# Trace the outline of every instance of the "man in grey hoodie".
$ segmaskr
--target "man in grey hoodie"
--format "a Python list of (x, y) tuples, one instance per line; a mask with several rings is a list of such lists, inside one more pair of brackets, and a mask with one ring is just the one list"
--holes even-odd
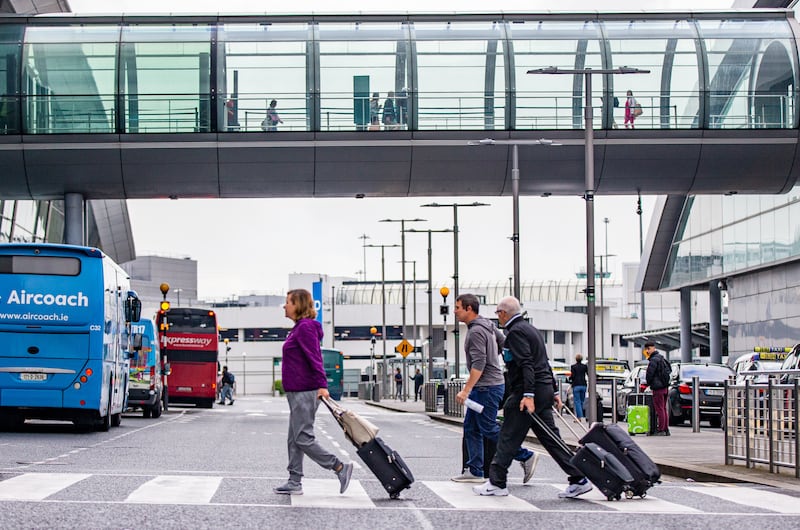
[[(451, 478), (457, 482), (484, 482), (484, 454), (484, 441), (495, 448), (501, 428), (496, 421), (498, 411), (505, 389), (505, 383), (500, 358), (504, 340), (504, 336), (489, 319), (479, 315), (480, 302), (474, 294), (462, 294), (456, 299), (454, 312), (457, 319), (468, 326), (464, 347), (469, 375), (464, 387), (456, 396), (457, 402), (463, 405), (468, 398), (483, 406), (483, 413), (468, 408), (464, 418), (464, 434), (467, 456), (466, 468), (461, 475)], [(521, 463), (524, 474), (523, 483), (527, 483), (532, 477), (539, 455), (521, 446), (514, 458)], [(491, 449), (491, 457), (495, 453)]]

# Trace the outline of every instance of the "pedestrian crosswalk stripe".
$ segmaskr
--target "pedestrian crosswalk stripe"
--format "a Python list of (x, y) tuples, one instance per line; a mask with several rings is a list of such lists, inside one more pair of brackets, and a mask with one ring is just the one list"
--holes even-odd
[(448, 503), (455, 508), (463, 510), (473, 510), (490, 511), (494, 510), (513, 511), (539, 511), (537, 507), (530, 503), (511, 495), (505, 497), (489, 496), (479, 496), (472, 491), (472, 487), (479, 484), (463, 483), (458, 483), (451, 481), (423, 481), (423, 484)]
[(136, 503), (163, 504), (202, 504), (209, 503), (221, 483), (222, 477), (194, 476), (164, 476), (156, 477), (140, 486), (128, 496), (125, 502)]
[(710, 485), (696, 488), (695, 491), (739, 504), (768, 510), (785, 514), (800, 514), (800, 499), (791, 496), (768, 491), (750, 488), (728, 487), (726, 486)]
[(51, 473), (31, 473), (17, 476), (0, 482), (0, 500), (31, 501), (39, 501), (90, 476), (89, 474)]
[[(589, 501), (620, 512), (641, 513), (702, 513), (701, 511), (687, 506), (666, 501), (656, 498), (649, 494), (644, 498), (635, 497), (631, 499), (626, 499), (624, 495), (622, 499), (618, 501), (608, 501), (606, 497), (597, 488), (593, 488), (591, 491), (576, 498), (579, 499)], [(564, 489), (566, 485), (553, 484), (553, 488)]]
[(304, 507), (327, 508), (352, 509), (375, 508), (374, 504), (359, 481), (352, 479), (345, 494), (339, 494), (340, 484), (338, 480), (326, 479), (304, 479), (302, 483), (303, 487), (303, 495), (291, 495), (292, 506)]

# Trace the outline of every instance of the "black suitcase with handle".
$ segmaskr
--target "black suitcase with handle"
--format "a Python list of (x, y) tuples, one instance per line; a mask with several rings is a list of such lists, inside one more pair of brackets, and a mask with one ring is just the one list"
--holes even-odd
[(398, 498), (402, 490), (409, 488), (414, 481), (413, 474), (398, 453), (390, 448), (379, 436), (357, 449), (357, 454), (379, 480), (392, 499)]

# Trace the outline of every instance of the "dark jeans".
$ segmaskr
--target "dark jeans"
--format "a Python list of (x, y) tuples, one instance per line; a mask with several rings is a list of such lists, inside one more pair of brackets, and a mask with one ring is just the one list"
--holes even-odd
[(552, 408), (554, 401), (553, 387), (549, 385), (540, 385), (535, 390), (535, 413), (549, 429), (550, 434), (536, 423), (527, 412), (518, 410), (522, 395), (512, 391), (504, 407), (504, 422), (500, 432), (496, 454), (490, 468), (490, 482), (497, 487), (506, 488), (508, 469), (517, 451), (524, 439), (529, 429), (533, 429), (534, 433), (544, 447), (568, 476), (570, 484), (580, 482), (584, 477), (581, 472), (570, 463), (572, 453), (564, 449), (559, 442), (559, 433), (552, 414)]
[(665, 389), (652, 390), (653, 398), (653, 404), (657, 418), (657, 431), (668, 431), (669, 424), (667, 404), (668, 388), (663, 388)]

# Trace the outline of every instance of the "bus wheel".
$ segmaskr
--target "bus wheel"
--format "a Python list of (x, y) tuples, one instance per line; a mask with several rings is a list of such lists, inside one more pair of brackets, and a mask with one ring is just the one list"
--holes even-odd
[(118, 427), (121, 425), (122, 417), (122, 413), (119, 413), (111, 415), (111, 426), (114, 427)]
[(162, 414), (162, 409), (161, 402), (160, 400), (156, 402), (156, 403), (151, 410), (153, 419), (154, 418), (159, 418)]
[(144, 407), (143, 408), (143, 417), (146, 418), (150, 418), (152, 414), (153, 409), (151, 407), (147, 406), (146, 406)]
[(109, 413), (99, 419), (95, 426), (97, 431), (104, 432), (108, 432), (111, 427), (111, 414), (109, 410)]

